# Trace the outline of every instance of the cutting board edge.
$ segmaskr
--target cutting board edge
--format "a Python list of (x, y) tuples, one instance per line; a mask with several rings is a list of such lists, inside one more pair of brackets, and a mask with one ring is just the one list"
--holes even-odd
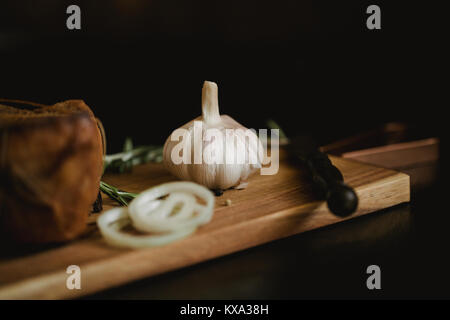
[[(381, 206), (373, 206), (374, 201), (381, 200), (375, 196), (377, 191), (373, 191), (363, 198), (355, 215), (345, 219), (335, 219), (330, 215), (325, 203), (318, 202), (305, 204), (280, 211), (224, 228), (213, 231), (213, 234), (207, 234), (192, 237), (190, 241), (201, 243), (201, 238), (218, 237), (220, 233), (225, 233), (222, 237), (230, 238), (231, 232), (235, 233), (237, 228), (247, 229), (249, 224), (257, 224), (265, 221), (262, 230), (268, 225), (266, 220), (275, 220), (283, 230), (268, 235), (263, 241), (248, 241), (244, 244), (227, 249), (223, 246), (222, 251), (192, 259), (187, 263), (174, 263), (156, 271), (147, 269), (143, 266), (140, 272), (133, 277), (127, 276), (116, 278), (109, 282), (100, 282), (89, 287), (85, 290), (74, 290), (62, 289), (61, 282), (65, 283), (68, 275), (64, 272), (53, 272), (41, 275), (39, 277), (27, 278), (15, 283), (0, 286), (0, 299), (61, 299), (74, 298), (95, 293), (99, 291), (118, 286), (147, 277), (154, 276), (230, 254), (298, 234), (365, 215), (372, 212), (410, 201), (410, 177), (406, 174), (393, 171), (393, 174), (376, 182), (377, 188), (386, 188), (386, 183), (393, 191), (384, 196), (392, 200)], [(132, 250), (120, 255), (81, 265), (85, 277), (98, 279), (107, 272), (114, 274), (123, 264), (122, 260), (126, 257), (132, 259), (138, 256), (138, 260), (143, 260), (140, 250)], [(292, 230), (287, 233), (282, 224), (288, 222), (306, 211), (310, 206), (315, 207), (308, 215), (328, 215), (330, 218), (324, 217), (326, 222), (320, 226), (309, 225), (305, 228)], [(367, 190), (371, 189), (373, 183), (368, 183), (357, 187), (357, 193), (361, 196)], [(177, 250), (179, 244), (171, 247), (173, 252)], [(254, 235), (253, 238), (262, 239), (258, 236)], [(151, 256), (150, 249), (146, 253)]]

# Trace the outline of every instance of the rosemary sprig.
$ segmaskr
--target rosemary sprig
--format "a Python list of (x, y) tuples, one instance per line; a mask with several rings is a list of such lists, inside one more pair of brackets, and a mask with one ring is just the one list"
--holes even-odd
[[(162, 155), (163, 147), (151, 145), (134, 148), (131, 138), (126, 138), (122, 152), (104, 156), (104, 172), (109, 172), (122, 173), (131, 171), (133, 166), (149, 162), (162, 162)], [(135, 198), (138, 194), (132, 193), (117, 189), (117, 188), (108, 184), (101, 180), (100, 185), (100, 190), (114, 200), (122, 205), (127, 206), (130, 201)]]
[(127, 206), (130, 201), (135, 198), (138, 194), (134, 193), (132, 193), (120, 190), (115, 187), (108, 184), (102, 181), (100, 181), (100, 190), (114, 200), (118, 202), (122, 205)]
[(281, 128), (278, 124), (277, 122), (276, 122), (272, 119), (268, 119), (266, 122), (267, 126), (271, 129), (278, 129), (279, 131), (279, 136), (280, 142), (288, 143), (288, 138), (284, 131)]
[(122, 173), (131, 171), (132, 167), (136, 165), (145, 163), (150, 162), (162, 162), (162, 155), (163, 147), (161, 146), (150, 145), (133, 148), (133, 144), (131, 139), (127, 138), (124, 144), (123, 151), (119, 153), (104, 156), (104, 172), (111, 172)]

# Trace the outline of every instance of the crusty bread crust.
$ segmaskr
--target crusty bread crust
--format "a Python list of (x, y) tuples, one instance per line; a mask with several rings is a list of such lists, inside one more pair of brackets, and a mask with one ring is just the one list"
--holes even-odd
[(59, 242), (74, 239), (85, 230), (88, 216), (92, 205), (97, 197), (103, 162), (103, 147), (102, 138), (94, 115), (88, 106), (82, 100), (70, 100), (50, 106), (38, 107), (32, 110), (24, 110), (0, 105), (0, 236), (20, 242), (33, 243)]

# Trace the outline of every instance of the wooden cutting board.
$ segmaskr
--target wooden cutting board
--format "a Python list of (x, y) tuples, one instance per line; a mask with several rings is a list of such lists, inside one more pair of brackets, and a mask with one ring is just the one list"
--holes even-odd
[[(334, 216), (329, 212), (325, 203), (314, 199), (310, 187), (299, 170), (281, 159), (279, 174), (272, 176), (253, 176), (247, 189), (226, 191), (222, 196), (216, 198), (216, 207), (212, 221), (187, 238), (162, 247), (136, 250), (114, 248), (104, 242), (94, 223), (90, 224), (86, 235), (77, 241), (27, 254), (13, 253), (15, 257), (0, 255), (0, 299), (48, 299), (71, 298), (89, 294), (135, 280), (191, 265), (275, 240), (345, 220)], [(349, 219), (408, 201), (410, 197), (409, 175), (340, 158), (332, 157), (332, 162), (342, 171), (345, 181), (355, 189), (359, 197), (359, 206), (357, 212)], [(104, 176), (105, 181), (122, 189), (132, 192), (138, 192), (160, 183), (176, 180), (163, 169), (162, 164), (146, 164), (135, 168), (131, 174), (111, 175)], [(81, 270), (81, 289), (68, 290), (65, 283), (69, 275), (65, 272), (69, 265), (78, 265)], [(112, 207), (115, 203), (105, 198), (105, 209)], [(227, 199), (231, 199), (231, 207), (225, 204)], [(97, 216), (91, 216), (93, 223)]]

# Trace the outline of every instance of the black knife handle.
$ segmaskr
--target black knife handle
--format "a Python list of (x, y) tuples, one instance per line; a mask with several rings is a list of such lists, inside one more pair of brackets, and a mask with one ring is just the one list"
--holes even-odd
[(341, 217), (345, 217), (351, 215), (356, 209), (358, 205), (358, 198), (354, 190), (343, 182), (338, 182), (331, 185), (328, 191), (326, 198), (328, 207), (330, 211), (336, 215)]
[(297, 159), (305, 166), (312, 183), (315, 194), (321, 199), (326, 200), (329, 210), (334, 214), (340, 217), (345, 217), (351, 215), (356, 209), (358, 205), (358, 198), (355, 192), (351, 187), (344, 183), (342, 174), (337, 167), (334, 166), (326, 154), (321, 152), (317, 149), (311, 149), (306, 152), (302, 149), (297, 149), (294, 153)]

